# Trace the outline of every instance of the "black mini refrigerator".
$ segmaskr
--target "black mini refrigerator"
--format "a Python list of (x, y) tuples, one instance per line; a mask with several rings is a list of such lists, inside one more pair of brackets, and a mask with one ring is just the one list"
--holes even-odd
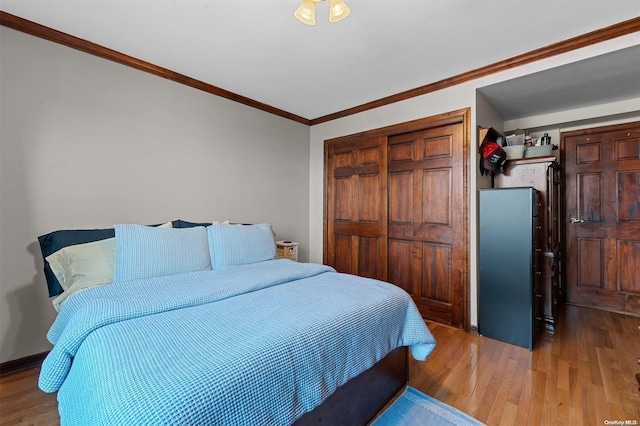
[(520, 188), (488, 189), (479, 191), (479, 262), (478, 327), (481, 335), (528, 348), (533, 349), (535, 336), (534, 287), (538, 206), (538, 194), (534, 188)]

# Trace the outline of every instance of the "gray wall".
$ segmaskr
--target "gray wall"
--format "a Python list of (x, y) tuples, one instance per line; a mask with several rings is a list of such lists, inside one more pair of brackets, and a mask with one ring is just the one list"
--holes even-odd
[(37, 236), (59, 229), (111, 227), (114, 223), (157, 223), (179, 218), (194, 221), (224, 220), (271, 223), (279, 239), (289, 239), (300, 242), (299, 260), (308, 260), (309, 194), (309, 127), (157, 77), (0, 26), (0, 363), (49, 350), (45, 335), (56, 314), (47, 296)]

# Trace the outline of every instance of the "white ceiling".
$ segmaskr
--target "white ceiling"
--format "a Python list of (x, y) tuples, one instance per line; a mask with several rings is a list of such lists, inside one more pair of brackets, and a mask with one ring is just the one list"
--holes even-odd
[[(640, 0), (346, 0), (352, 15), (337, 23), (329, 24), (326, 1), (317, 5), (316, 26), (306, 26), (292, 16), (300, 0), (0, 0), (0, 8), (4, 11), (135, 57), (305, 118), (313, 119), (431, 83), (569, 38), (640, 16)], [(640, 76), (640, 63), (631, 56), (624, 59)], [(626, 80), (635, 76), (627, 73)]]
[(506, 121), (567, 110), (579, 107), (585, 107), (630, 99), (640, 98), (640, 45), (638, 45), (550, 69), (481, 88), (479, 90), (502, 118)]

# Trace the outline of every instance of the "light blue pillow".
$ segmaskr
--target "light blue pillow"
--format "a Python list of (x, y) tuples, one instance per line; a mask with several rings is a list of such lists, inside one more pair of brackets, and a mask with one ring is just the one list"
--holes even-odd
[(209, 250), (211, 258), (211, 264), (213, 269), (218, 269), (234, 265), (240, 265), (260, 262), (276, 258), (276, 246), (274, 236), (270, 224), (237, 225), (213, 224), (207, 227)]
[(157, 228), (132, 224), (115, 224), (116, 260), (115, 281), (119, 281), (173, 275), (189, 272), (211, 269), (206, 229), (201, 226), (189, 228)]

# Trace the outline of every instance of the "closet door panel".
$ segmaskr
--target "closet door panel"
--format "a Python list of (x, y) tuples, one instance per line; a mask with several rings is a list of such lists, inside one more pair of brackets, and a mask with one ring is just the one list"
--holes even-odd
[(357, 193), (357, 177), (350, 176), (346, 177), (335, 178), (335, 203), (334, 216), (336, 220), (350, 221), (354, 221), (357, 216), (356, 204), (347, 201), (354, 199), (354, 194)]
[(416, 292), (414, 288), (415, 287), (414, 270), (414, 263), (416, 258), (415, 251), (413, 247), (413, 241), (394, 239), (389, 239), (389, 281), (396, 284), (413, 296)]
[(325, 262), (339, 271), (383, 280), (387, 280), (387, 241), (386, 237), (387, 221), (386, 138), (373, 138), (338, 144), (329, 144), (325, 151), (327, 205), (326, 210), (327, 244), (325, 248)]
[(347, 273), (352, 273), (353, 266), (352, 265), (352, 237), (348, 235), (335, 235), (335, 252), (342, 254), (337, 257), (334, 264), (332, 265), (336, 270)]
[(421, 270), (422, 274), (420, 285), (420, 294), (422, 298), (429, 299), (435, 302), (439, 302), (447, 304), (451, 304), (451, 287), (447, 284), (451, 282), (451, 246), (443, 244), (434, 244), (424, 243), (422, 246), (422, 256), (423, 262)]
[(451, 226), (451, 201), (452, 171), (450, 167), (443, 169), (428, 169), (422, 171), (421, 200), (421, 221), (422, 225), (440, 225)]
[(408, 224), (413, 224), (413, 171), (400, 171), (400, 172), (389, 173), (389, 222), (395, 225)]
[[(412, 241), (411, 260), (398, 259), (393, 256), (406, 256), (393, 250), (389, 252), (389, 270), (403, 270), (411, 265), (412, 273), (390, 274), (390, 281), (404, 289), (411, 288), (413, 297), (424, 318), (459, 327), (463, 326), (463, 307), (461, 303), (465, 284), (462, 272), (466, 261), (466, 248), (458, 243), (465, 240), (464, 211), (464, 188), (465, 162), (464, 125), (454, 124), (389, 137), (389, 240)], [(396, 265), (405, 265), (401, 269)], [(400, 152), (405, 155), (392, 154)]]

